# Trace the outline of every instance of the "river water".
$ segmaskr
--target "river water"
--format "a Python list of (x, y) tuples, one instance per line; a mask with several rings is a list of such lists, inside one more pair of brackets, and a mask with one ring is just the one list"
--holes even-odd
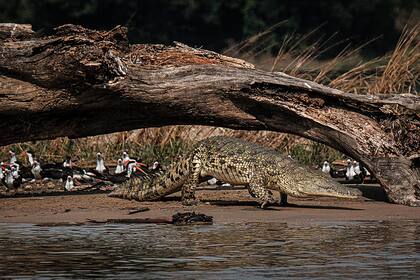
[(420, 221), (380, 221), (362, 222), (317, 223), (294, 225), (278, 223), (224, 224), (191, 227), (183, 226), (139, 224), (133, 225), (116, 224), (73, 226), (41, 227), (27, 224), (0, 224), (0, 274), (2, 278), (55, 278), (85, 278), (90, 277), (128, 279), (243, 279), (292, 278), (307, 279), (330, 278), (359, 279), (412, 279), (420, 277)]

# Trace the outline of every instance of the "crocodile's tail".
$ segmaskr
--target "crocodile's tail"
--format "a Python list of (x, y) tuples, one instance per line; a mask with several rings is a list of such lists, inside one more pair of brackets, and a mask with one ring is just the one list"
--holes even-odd
[(152, 200), (152, 194), (145, 195), (146, 191), (151, 189), (154, 184), (154, 177), (136, 177), (128, 180), (122, 184), (115, 190), (111, 192), (108, 196), (129, 199), (138, 199), (140, 190), (142, 192), (139, 197), (145, 197), (145, 200)]
[(173, 193), (179, 191), (187, 178), (189, 174), (189, 156), (184, 156), (176, 162), (174, 162), (165, 170), (144, 178), (139, 177), (131, 179), (125, 182), (115, 190), (108, 195), (111, 197), (116, 197), (128, 199), (134, 199), (140, 201), (148, 201), (157, 200), (165, 196)]

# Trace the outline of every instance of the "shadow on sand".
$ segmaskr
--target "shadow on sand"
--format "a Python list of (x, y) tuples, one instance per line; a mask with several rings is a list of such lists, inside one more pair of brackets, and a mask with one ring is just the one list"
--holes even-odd
[(203, 203), (209, 203), (210, 205), (223, 206), (221, 207), (228, 206), (248, 206), (255, 207), (255, 209), (259, 209), (265, 211), (269, 210), (274, 211), (280, 211), (284, 210), (288, 208), (295, 208), (318, 209), (327, 209), (346, 210), (359, 211), (364, 209), (337, 206), (329, 205), (331, 206), (313, 205), (307, 205), (289, 204), (285, 207), (281, 207), (277, 205), (272, 205), (270, 206), (266, 209), (261, 209), (259, 206), (261, 205), (256, 201), (248, 201), (228, 200), (202, 200)]

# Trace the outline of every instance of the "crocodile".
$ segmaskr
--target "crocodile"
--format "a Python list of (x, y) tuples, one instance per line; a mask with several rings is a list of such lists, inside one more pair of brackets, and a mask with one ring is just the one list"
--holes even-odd
[(237, 138), (221, 136), (215, 136), (197, 142), (190, 151), (180, 156), (177, 161), (171, 163), (166, 169), (146, 178), (134, 178), (126, 182), (108, 196), (145, 201), (151, 201), (160, 199), (165, 196), (181, 190), (182, 204), (191, 205), (198, 203), (195, 197), (195, 190), (198, 184), (210, 176), (233, 185), (242, 185), (246, 186), (251, 196), (257, 199), (263, 208), (275, 202), (271, 190), (279, 191), (281, 195), (281, 204), (287, 204), (287, 194), (295, 197), (314, 196), (326, 196), (351, 199), (361, 197), (361, 192), (357, 189), (346, 187), (341, 185), (320, 171), (311, 169), (286, 156), (280, 154), (274, 150)]

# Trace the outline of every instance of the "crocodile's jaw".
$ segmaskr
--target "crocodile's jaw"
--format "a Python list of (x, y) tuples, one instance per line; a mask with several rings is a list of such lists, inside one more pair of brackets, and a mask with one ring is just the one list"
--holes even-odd
[(356, 199), (361, 197), (362, 193), (359, 189), (346, 187), (340, 185), (336, 186), (329, 186), (326, 188), (321, 187), (323, 186), (316, 186), (311, 185), (313, 186), (307, 186), (303, 188), (299, 188), (298, 190), (301, 195), (306, 196), (320, 196), (340, 198), (347, 199)]
[(326, 192), (308, 193), (300, 192), (305, 196), (320, 196), (331, 197), (347, 199), (356, 199), (361, 197), (362, 195), (363, 194), (359, 191), (360, 192), (353, 192), (349, 191), (349, 193), (330, 193)]

